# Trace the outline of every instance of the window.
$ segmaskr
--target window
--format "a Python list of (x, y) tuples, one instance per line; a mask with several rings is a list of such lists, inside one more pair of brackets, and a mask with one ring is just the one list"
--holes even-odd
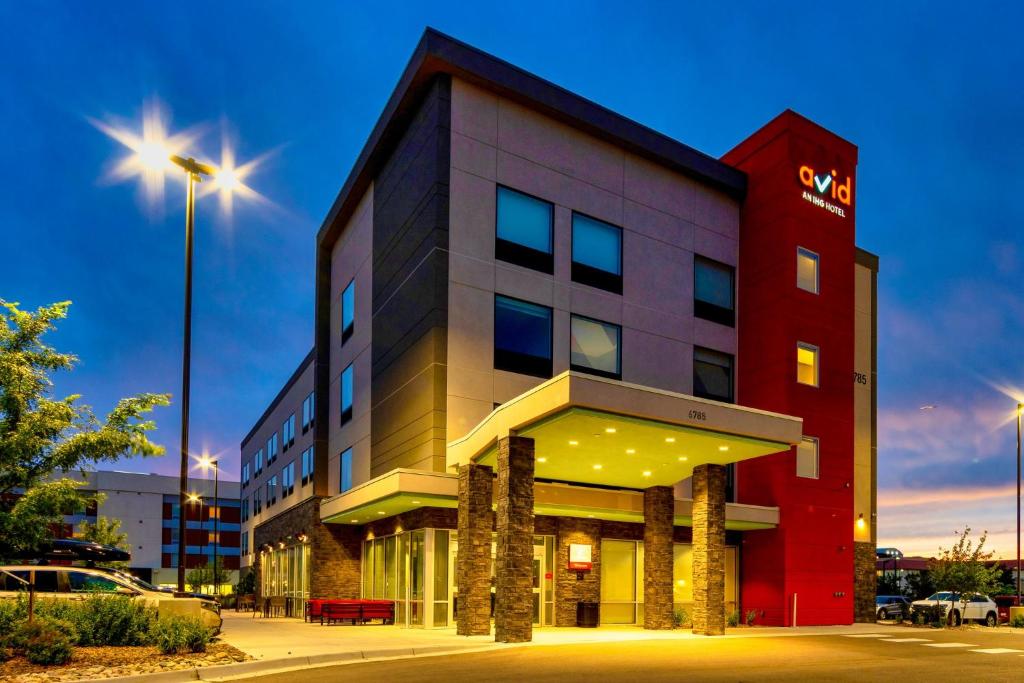
[(494, 368), (546, 378), (552, 377), (552, 309), (523, 301), (495, 295)]
[(817, 438), (808, 437), (804, 437), (801, 442), (797, 447), (796, 456), (796, 476), (804, 478), (819, 479), (819, 442)]
[(242, 488), (246, 487), (250, 481), (250, 464), (248, 462), (244, 463), (243, 462), (241, 476), (242, 474)]
[(497, 199), (495, 258), (551, 274), (553, 273), (553, 250), (552, 246), (553, 204), (504, 187), (498, 186)]
[(341, 409), (340, 416), (340, 422), (342, 426), (351, 420), (353, 411), (353, 367), (351, 364), (342, 371), (340, 386), (340, 405)]
[(301, 453), (301, 484), (305, 485), (313, 479), (314, 467), (314, 461), (313, 456), (314, 450), (312, 446)]
[(291, 414), (283, 423), (281, 432), (282, 436), (282, 452), (287, 450), (290, 446), (294, 445), (295, 433), (295, 415)]
[(249, 519), (249, 498), (247, 497), (241, 500), (241, 509), (240, 513), (241, 521), (244, 522)]
[(343, 345), (352, 335), (354, 328), (354, 292), (355, 282), (353, 278), (346, 287), (343, 292), (341, 298), (341, 341)]
[(266, 486), (267, 491), (266, 502), (268, 508), (276, 502), (278, 482), (278, 477), (275, 475), (269, 479)]
[(694, 396), (730, 403), (733, 403), (733, 359), (731, 355), (695, 346), (694, 353), (693, 376)]
[(314, 425), (314, 393), (312, 392), (303, 400), (302, 411), (302, 433), (305, 434)]
[(256, 515), (260, 514), (262, 510), (261, 492), (259, 488), (256, 488), (253, 493), (253, 514)]
[(816, 346), (798, 341), (797, 346), (797, 379), (798, 383), (815, 387), (819, 386), (819, 350)]
[(815, 294), (819, 294), (819, 286), (818, 263), (819, 258), (817, 254), (802, 247), (797, 247), (797, 286), (801, 289)]
[(249, 554), (249, 531), (243, 531), (241, 535), (241, 547), (240, 551), (243, 556)]
[(348, 490), (352, 487), (352, 448), (348, 448), (341, 453), (340, 460), (339, 492), (344, 492)]
[[(35, 592), (49, 593), (64, 592), (59, 589), (58, 572), (36, 569), (34, 578)], [(78, 585), (82, 585), (83, 581), (79, 578)], [(80, 575), (79, 571), (73, 573)]]
[(578, 213), (572, 213), (572, 277), (573, 281), (607, 290), (618, 294), (622, 293), (622, 229)]
[[(116, 592), (120, 586), (117, 583), (104, 577), (84, 572), (72, 571), (66, 574), (69, 586), (71, 592)], [(39, 573), (37, 572), (37, 580)]]
[(734, 288), (735, 272), (733, 267), (699, 256), (695, 256), (694, 267), (695, 278), (694, 283), (694, 316), (725, 325), (734, 326), (735, 322)]
[(282, 469), (282, 484), (281, 497), (284, 498), (291, 494), (294, 490), (295, 484), (295, 463), (293, 460)]
[(263, 449), (257, 450), (254, 460), (254, 472), (256, 477), (260, 476), (263, 470)]
[(617, 379), (621, 379), (621, 326), (602, 322), (573, 314), (571, 318), (570, 361), (571, 369)]
[(275, 431), (272, 436), (268, 439), (266, 444), (267, 458), (267, 465), (273, 464), (278, 454), (278, 435)]

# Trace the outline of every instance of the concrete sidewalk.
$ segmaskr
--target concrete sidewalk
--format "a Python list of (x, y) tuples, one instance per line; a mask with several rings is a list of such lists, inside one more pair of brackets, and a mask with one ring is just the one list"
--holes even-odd
[[(693, 634), (689, 629), (666, 631), (648, 631), (636, 626), (585, 628), (542, 628), (534, 630), (532, 643), (496, 644), (491, 636), (458, 636), (454, 629), (406, 629), (391, 625), (322, 625), (289, 618), (253, 618), (251, 614), (225, 612), (220, 639), (253, 657), (254, 661), (106, 680), (120, 682), (178, 683), (186, 681), (224, 681), (271, 673), (279, 673), (312, 667), (401, 658), (444, 655), (512, 648), (599, 643), (700, 640), (708, 637)], [(728, 629), (724, 639), (794, 636), (839, 635), (867, 633), (879, 630), (878, 624), (857, 624), (849, 626), (785, 628), (760, 627)]]

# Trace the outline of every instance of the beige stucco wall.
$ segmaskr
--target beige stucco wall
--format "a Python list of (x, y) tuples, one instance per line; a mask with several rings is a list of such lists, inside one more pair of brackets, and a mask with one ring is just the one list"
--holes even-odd
[[(693, 252), (736, 266), (738, 252), (739, 204), (726, 195), (472, 85), (452, 79), (452, 114), (447, 422), (447, 440), (461, 437), (499, 404), (519, 394), (543, 380), (493, 369), (493, 304), (495, 292), (550, 306), (554, 309), (553, 373), (569, 369), (569, 313), (576, 313), (622, 325), (622, 380), (691, 394), (693, 345), (736, 354), (736, 330), (693, 318)], [(555, 205), (554, 228), (555, 271), (553, 276), (494, 260), (496, 183), (546, 199)], [(623, 292), (621, 296), (571, 282), (571, 215), (574, 210), (623, 227)]]
[(875, 500), (875, 485), (874, 403), (872, 397), (874, 384), (877, 378), (873, 350), (875, 336), (874, 323), (874, 273), (866, 266), (855, 264), (855, 310), (854, 385), (854, 519), (862, 514), (869, 523), (863, 528), (855, 525), (855, 540), (874, 543), (876, 539)]
[[(373, 188), (372, 184), (360, 201), (333, 248), (331, 258), (330, 364), (328, 443), (328, 494), (338, 493), (340, 483), (340, 454), (350, 446), (353, 450), (352, 476), (353, 486), (370, 478), (371, 335), (372, 285)], [(355, 311), (353, 335), (341, 345), (341, 299), (343, 290), (355, 278)], [(342, 371), (353, 363), (353, 417), (345, 426), (340, 426), (340, 383)]]

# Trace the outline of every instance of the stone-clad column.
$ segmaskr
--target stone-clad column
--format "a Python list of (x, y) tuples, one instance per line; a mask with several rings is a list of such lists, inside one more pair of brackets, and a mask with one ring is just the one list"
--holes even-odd
[(656, 486), (645, 489), (644, 495), (644, 628), (652, 630), (673, 629), (673, 547), (674, 493), (672, 487)]
[(458, 598), (457, 635), (490, 635), (490, 565), (491, 553), (493, 471), (491, 467), (473, 464), (459, 466), (458, 479), (458, 543), (457, 566)]
[(694, 467), (692, 482), (693, 496), (693, 585), (694, 613), (692, 618), (694, 634), (723, 635), (725, 630), (725, 495), (726, 467), (719, 465), (707, 464)]
[(533, 604), (534, 467), (534, 441), (530, 438), (512, 436), (499, 440), (497, 462), (497, 507), (496, 526), (497, 538), (496, 563), (495, 642), (526, 642), (532, 640)]

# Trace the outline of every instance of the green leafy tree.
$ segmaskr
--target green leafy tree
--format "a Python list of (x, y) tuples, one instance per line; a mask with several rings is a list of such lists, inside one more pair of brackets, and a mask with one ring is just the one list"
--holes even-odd
[(988, 532), (983, 532), (976, 545), (969, 537), (971, 529), (967, 526), (962, 533), (958, 532), (958, 541), (950, 548), (940, 548), (939, 557), (931, 561), (931, 580), (938, 589), (951, 591), (960, 594), (960, 613), (965, 615), (967, 603), (972, 593), (990, 594), (998, 587), (1001, 573), (1000, 567), (992, 562), (994, 552), (984, 550)]
[(906, 577), (907, 591), (907, 597), (913, 600), (922, 599), (932, 595), (935, 591), (935, 585), (930, 571), (908, 572)]
[[(127, 540), (129, 535), (121, 530), (121, 520), (112, 518), (98, 516), (95, 522), (84, 521), (80, 524), (77, 537), (86, 540), (114, 547), (129, 552), (131, 548)], [(124, 569), (129, 566), (129, 562), (109, 562), (108, 565)]]
[(97, 419), (90, 407), (79, 402), (79, 394), (53, 399), (51, 373), (72, 369), (78, 359), (73, 355), (59, 352), (42, 341), (67, 314), (70, 301), (40, 307), (34, 312), (21, 310), (18, 304), (0, 300), (0, 558), (37, 549), (49, 536), (49, 524), (61, 522), (64, 511), (83, 507), (90, 498), (79, 491), (80, 482), (65, 478), (50, 481), (51, 475), (86, 469), (96, 464), (133, 456), (155, 456), (163, 453), (163, 448), (151, 442), (146, 434), (156, 426), (144, 417), (156, 406), (169, 405), (169, 394), (147, 394), (121, 399), (104, 420)]
[(192, 592), (201, 592), (204, 586), (212, 586), (215, 582), (215, 571), (217, 585), (225, 585), (229, 583), (230, 574), (223, 567), (223, 559), (219, 556), (216, 561), (216, 567), (214, 568), (211, 563), (197, 567), (189, 571), (186, 575), (186, 584), (191, 588)]

